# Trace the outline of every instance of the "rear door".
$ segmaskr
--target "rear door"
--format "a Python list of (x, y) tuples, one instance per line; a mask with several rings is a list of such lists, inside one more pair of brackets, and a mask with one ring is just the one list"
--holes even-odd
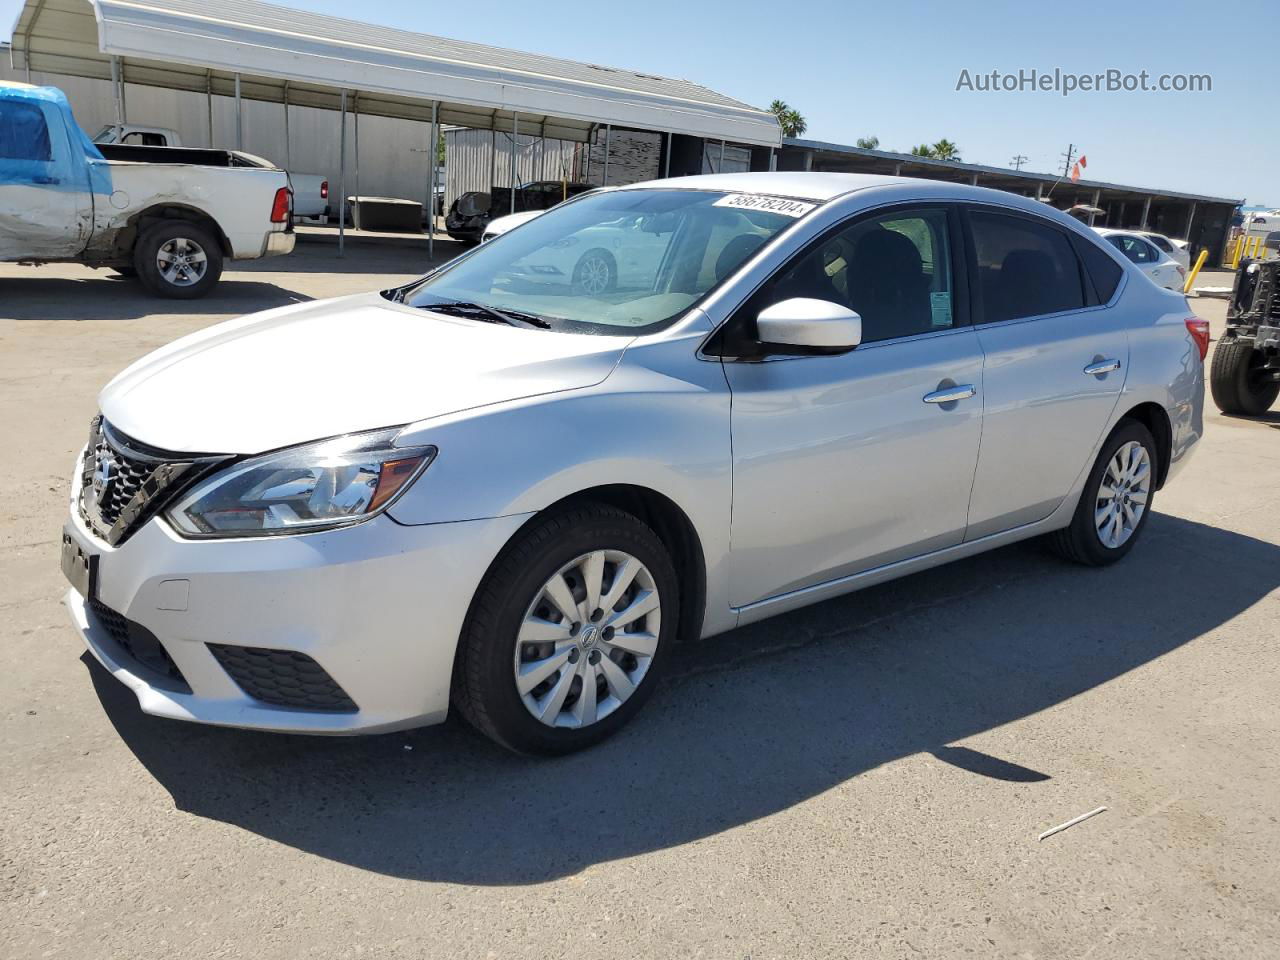
[(74, 151), (57, 105), (32, 98), (0, 98), (0, 259), (57, 259), (73, 257), (85, 247), (92, 229), (92, 200), (88, 188), (87, 163), (82, 150)]
[[(1117, 403), (1128, 368), (1128, 339), (1118, 311), (1107, 306), (1116, 284), (1099, 292), (1081, 263), (1067, 230), (1041, 217), (974, 205), (966, 210), (976, 333), (985, 354), (983, 430), (966, 535), (968, 541), (1045, 518), (1057, 508), (1088, 463)], [(1094, 242), (1077, 237), (1079, 245)]]

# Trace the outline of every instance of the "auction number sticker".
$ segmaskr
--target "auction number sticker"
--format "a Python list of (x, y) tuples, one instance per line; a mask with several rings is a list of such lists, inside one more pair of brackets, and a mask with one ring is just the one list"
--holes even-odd
[(748, 194), (729, 194), (714, 202), (714, 206), (776, 213), (794, 218), (802, 217), (815, 208), (818, 204), (778, 197)]

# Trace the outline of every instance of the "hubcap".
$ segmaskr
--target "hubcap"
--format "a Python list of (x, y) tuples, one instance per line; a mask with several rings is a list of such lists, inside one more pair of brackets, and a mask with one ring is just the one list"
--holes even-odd
[(645, 677), (656, 652), (661, 626), (660, 598), (652, 575), (638, 559), (619, 550), (599, 550), (580, 556), (556, 572), (537, 592), (523, 619), (514, 652), (514, 681), (525, 707), (536, 718), (547, 726), (573, 728), (588, 726), (609, 715), (631, 697)]
[(607, 291), (609, 283), (609, 266), (603, 258), (598, 256), (592, 256), (583, 261), (580, 268), (580, 277), (579, 284), (583, 291), (591, 295), (597, 295)]
[(1119, 448), (1109, 462), (1097, 492), (1095, 506), (1095, 526), (1100, 541), (1106, 547), (1115, 549), (1127, 542), (1136, 530), (1147, 505), (1151, 480), (1151, 462), (1149, 453), (1145, 446), (1136, 441), (1130, 441)]
[(168, 283), (182, 287), (194, 285), (205, 275), (207, 268), (207, 256), (202, 247), (193, 240), (183, 237), (177, 237), (164, 242), (157, 251), (156, 260), (157, 268), (161, 275)]

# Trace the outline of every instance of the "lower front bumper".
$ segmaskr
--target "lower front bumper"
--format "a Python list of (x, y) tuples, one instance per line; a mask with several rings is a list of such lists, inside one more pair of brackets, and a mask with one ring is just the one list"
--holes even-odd
[[(526, 518), (520, 517), (405, 527), (384, 516), (348, 529), (300, 536), (214, 541), (185, 541), (158, 519), (150, 522), (119, 547), (112, 548), (93, 537), (74, 513), (67, 532), (97, 558), (97, 601), (154, 634), (191, 689), (189, 693), (165, 687), (118, 643), (84, 597), (72, 588), (66, 599), (71, 618), (93, 656), (136, 695), (142, 711), (153, 715), (211, 724), (295, 733), (342, 734), (375, 732), (440, 722), (447, 714), (453, 657), (471, 597), (493, 558)], [(218, 645), (297, 651), (317, 662), (355, 703), (355, 711), (337, 712), (275, 705), (257, 700), (239, 686), (214, 653)]]

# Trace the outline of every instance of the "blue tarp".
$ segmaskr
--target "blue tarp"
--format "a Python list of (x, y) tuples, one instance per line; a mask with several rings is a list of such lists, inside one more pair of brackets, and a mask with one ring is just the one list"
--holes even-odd
[(110, 194), (112, 189), (110, 169), (97, 148), (77, 124), (65, 94), (57, 88), (0, 83), (0, 184), (18, 184), (56, 190), (80, 191)]

